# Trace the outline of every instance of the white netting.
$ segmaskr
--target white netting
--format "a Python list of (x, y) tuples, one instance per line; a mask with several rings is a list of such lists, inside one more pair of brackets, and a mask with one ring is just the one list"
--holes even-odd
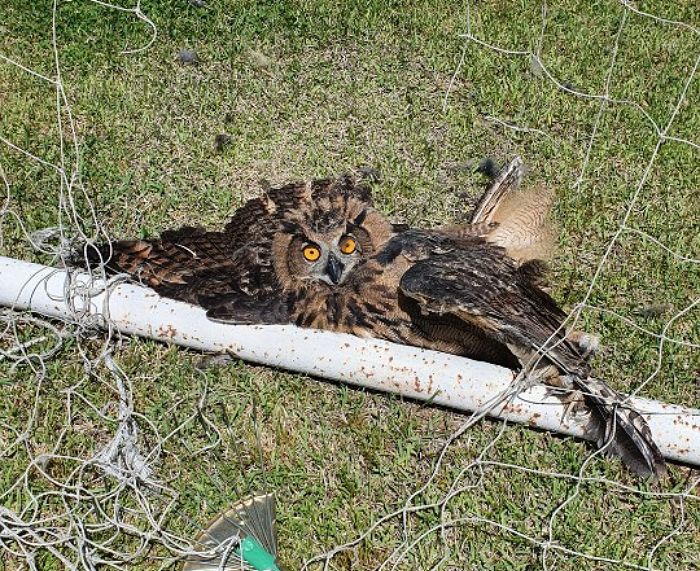
[[(145, 396), (137, 403), (134, 382), (157, 384), (161, 368), (178, 364), (169, 352), (156, 353), (163, 362), (140, 368), (126, 346), (124, 356), (115, 357), (124, 340), (109, 326), (105, 335), (93, 317), (77, 315), (67, 323), (3, 309), (0, 313), (0, 382), (6, 400), (0, 414), (0, 545), (6, 568), (166, 568), (190, 551), (193, 534), (214, 512), (200, 513), (182, 498), (189, 493), (178, 480), (194, 466), (207, 471), (216, 491), (233, 487), (217, 470), (220, 462), (234, 462), (235, 469), (256, 474), (236, 478), (235, 486), (262, 484), (255, 443), (230, 433), (226, 416), (212, 413), (223, 397), (207, 402), (213, 388), (206, 373), (190, 372), (200, 383), (168, 401)], [(591, 474), (589, 467), (596, 454), (580, 462), (578, 472), (563, 473), (499, 459), (498, 448), (509, 427), (473, 428), (478, 419), (470, 419), (433, 446), (434, 459), (424, 457), (423, 481), (405, 486), (416, 491), (387, 510), (380, 500), (371, 526), (349, 542), (307, 560), (302, 568), (464, 568), (472, 550), (492, 550), (494, 568), (525, 568), (536, 560), (542, 568), (679, 569), (699, 564), (692, 547), (698, 532), (698, 472), (678, 471), (671, 482), (656, 489)], [(699, 28), (639, 10), (633, 2), (622, 2), (607, 48), (607, 60), (596, 74), (600, 89), (577, 88), (558, 76), (549, 60), (557, 29), (545, 1), (525, 45), (504, 45), (482, 34), (486, 28), (502, 40), (498, 22), (484, 22), (467, 12), (463, 52), (456, 71), (444, 89), (443, 109), (448, 113), (472, 49), (491, 51), (510, 61), (524, 60), (538, 82), (573, 100), (593, 101), (598, 107), (580, 142), (581, 160), (574, 190), (585, 195), (603, 125), (611, 109), (641, 117), (654, 136), (623, 204), (588, 287), (572, 312), (572, 321), (603, 315), (654, 344), (656, 353), (646, 360), (652, 364), (630, 389), (634, 393), (650, 391), (663, 401), (665, 388), (657, 383), (671, 350), (680, 350), (690, 380), (697, 365), (697, 328), (691, 320), (698, 303), (696, 241), (661, 239), (633, 220), (653, 200), (644, 195), (665, 144), (689, 148), (691, 169), (700, 145), (692, 139), (696, 116), (688, 117), (696, 100), (699, 55), (693, 53), (669, 108), (647, 101), (640, 85), (636, 94), (613, 96), (622, 40), (631, 24), (661, 26), (668, 41), (683, 33), (696, 48), (700, 45)], [(64, 3), (55, 0), (46, 13), (52, 18), (51, 63), (24, 61), (0, 53), (0, 65), (17, 74), (47, 84), (55, 103), (52, 133), (59, 145), (46, 149), (1, 132), (0, 172), (6, 194), (0, 205), (0, 254), (36, 256), (57, 266), (75, 243), (96, 243), (108, 238), (83, 181), (83, 167), (91, 158), (80, 153), (78, 119), (71, 113), (70, 85), (63, 80), (60, 44), (72, 28), (57, 23)], [(652, 261), (663, 258), (681, 266), (694, 295), (680, 306), (639, 299), (637, 305), (661, 321), (658, 330), (609, 305), (593, 303), (595, 292), (609, 283), (605, 275), (614, 265), (616, 253), (635, 238)], [(555, 148), (567, 136), (543, 122), (535, 128), (486, 109), (481, 114), (482, 127), (551, 140)], [(94, 10), (120, 10), (148, 31), (146, 44), (124, 49), (124, 57), (157, 46), (157, 28), (138, 3), (130, 7), (90, 0)], [(41, 178), (48, 210), (44, 220), (27, 222), (21, 200), (23, 176)], [(290, 515), (280, 531), (299, 543), (312, 534), (315, 522), (295, 522)], [(480, 452), (454, 456), (453, 448), (474, 431), (482, 431), (476, 441)], [(588, 550), (586, 533), (611, 535), (611, 542), (593, 541), (599, 551)], [(255, 410), (255, 398), (234, 393), (244, 411)], [(530, 497), (506, 497), (504, 478)], [(645, 528), (644, 517), (631, 514), (635, 510), (647, 510), (647, 517), (663, 523)], [(61, 373), (63, 351), (79, 354)], [(690, 131), (677, 127), (682, 113)], [(294, 552), (309, 555), (310, 543)], [(18, 386), (17, 370), (27, 379)], [(227, 456), (243, 447), (240, 457)], [(620, 534), (628, 541), (619, 549)]]

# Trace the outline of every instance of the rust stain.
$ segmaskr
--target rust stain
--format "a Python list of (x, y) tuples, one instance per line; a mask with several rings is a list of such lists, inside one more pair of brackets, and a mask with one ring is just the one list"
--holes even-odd
[(167, 325), (163, 325), (158, 328), (157, 332), (159, 336), (171, 339), (177, 335), (177, 331), (171, 323)]
[(515, 405), (507, 404), (502, 408), (503, 412), (508, 412), (516, 414), (522, 414), (524, 408), (520, 405)]
[(414, 377), (414, 388), (416, 392), (422, 392), (422, 389), (419, 377), (415, 376), (417, 377)]

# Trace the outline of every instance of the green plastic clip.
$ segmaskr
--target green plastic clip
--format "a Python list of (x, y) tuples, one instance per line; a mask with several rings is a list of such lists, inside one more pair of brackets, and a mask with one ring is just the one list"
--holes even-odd
[(273, 556), (262, 547), (262, 545), (251, 536), (247, 536), (241, 540), (239, 548), (236, 550), (236, 554), (257, 571), (280, 571)]

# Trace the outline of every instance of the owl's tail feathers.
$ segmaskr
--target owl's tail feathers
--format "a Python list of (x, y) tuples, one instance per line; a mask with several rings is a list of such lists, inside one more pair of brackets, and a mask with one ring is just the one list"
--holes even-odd
[(643, 477), (660, 478), (666, 474), (666, 464), (661, 452), (653, 439), (649, 426), (639, 413), (621, 403), (623, 397), (603, 382), (593, 378), (584, 379), (578, 376), (570, 376), (577, 389), (581, 391), (591, 411), (591, 422), (589, 427), (594, 433), (597, 445), (612, 455), (617, 456), (635, 473)]

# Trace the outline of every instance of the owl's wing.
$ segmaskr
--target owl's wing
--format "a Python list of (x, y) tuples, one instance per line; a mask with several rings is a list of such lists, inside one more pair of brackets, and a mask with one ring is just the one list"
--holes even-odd
[(289, 322), (287, 293), (279, 285), (271, 257), (262, 251), (264, 245), (247, 245), (231, 253), (231, 267), (203, 271), (192, 276), (189, 280), (198, 291), (196, 303), (207, 310), (207, 317), (215, 321), (236, 324), (285, 324)]
[(220, 296), (199, 297), (198, 303), (207, 310), (207, 317), (213, 321), (242, 325), (278, 325), (290, 323), (287, 298), (284, 294), (276, 293), (270, 296), (250, 296), (237, 291)]
[(108, 273), (127, 273), (136, 280), (168, 297), (193, 302), (196, 297), (197, 289), (205, 281), (213, 291), (221, 290), (223, 284), (218, 284), (216, 276), (230, 275), (235, 263), (231, 255), (231, 243), (223, 233), (206, 231), (201, 228), (185, 226), (179, 229), (163, 232), (159, 238), (152, 239), (116, 241), (95, 246), (86, 246), (84, 253), (75, 253), (72, 260), (74, 266), (86, 259), (91, 267), (103, 265)]
[(446, 225), (439, 228), (440, 231), (457, 238), (472, 237), (486, 237), (498, 227), (498, 213), (503, 210), (504, 202), (508, 202), (513, 195), (517, 192), (522, 182), (525, 172), (524, 166), (520, 157), (516, 156), (507, 166), (502, 169), (479, 199), (470, 216), (469, 224), (458, 224)]
[(454, 316), (508, 347), (522, 362), (545, 349), (544, 359), (555, 365), (565, 382), (582, 393), (591, 413), (589, 429), (599, 446), (620, 457), (632, 471), (642, 476), (661, 477), (665, 472), (664, 460), (643, 417), (637, 411), (618, 405), (623, 397), (601, 381), (590, 376), (590, 370), (577, 345), (567, 339), (563, 324), (566, 317), (551, 297), (537, 287), (529, 276), (497, 247), (474, 243), (469, 251), (433, 256), (417, 263), (402, 276), (400, 286), (403, 293), (417, 302), (423, 312)]
[(525, 172), (524, 165), (521, 158), (516, 156), (509, 164), (500, 171), (484, 194), (482, 196), (471, 214), (470, 224), (474, 225), (479, 224), (487, 224), (493, 222), (496, 214), (505, 197), (516, 192), (521, 185)]
[(184, 227), (177, 230), (163, 232), (158, 239), (117, 241), (87, 249), (88, 260), (91, 265), (103, 264), (110, 273), (125, 273), (164, 296), (202, 306), (213, 320), (242, 324), (287, 322), (286, 301), (279, 292), (269, 256), (261, 256), (257, 246), (246, 245), (236, 248), (231, 234), (206, 231), (200, 228)]
[[(85, 249), (90, 266), (103, 265), (109, 273), (126, 273), (141, 283), (150, 287), (163, 296), (196, 304), (203, 298), (211, 301), (234, 295), (245, 295), (245, 289), (248, 284), (257, 282), (266, 269), (255, 264), (255, 254), (246, 248), (235, 249), (230, 237), (220, 232), (210, 232), (196, 227), (185, 227), (163, 232), (159, 238), (151, 239), (116, 241)], [(251, 276), (251, 269), (257, 275)]]
[(471, 216), (469, 224), (463, 224), (444, 226), (439, 231), (454, 238), (482, 237), (488, 241), (505, 249), (509, 256), (521, 264), (534, 260), (545, 260), (550, 257), (556, 237), (556, 233), (549, 216), (554, 197), (552, 190), (542, 185), (537, 185), (524, 190), (520, 188), (524, 173), (524, 166), (520, 157), (515, 157), (498, 175), (480, 199)]
[(546, 348), (546, 359), (565, 372), (587, 376), (588, 367), (577, 346), (567, 339), (564, 324), (566, 316), (551, 297), (537, 286), (537, 272), (528, 264), (520, 267), (499, 248), (475, 239), (465, 248), (432, 256), (417, 263), (402, 276), (400, 287), (404, 294), (418, 303), (422, 311), (437, 314), (450, 314), (478, 329), (485, 335), (513, 349), (520, 359)]

